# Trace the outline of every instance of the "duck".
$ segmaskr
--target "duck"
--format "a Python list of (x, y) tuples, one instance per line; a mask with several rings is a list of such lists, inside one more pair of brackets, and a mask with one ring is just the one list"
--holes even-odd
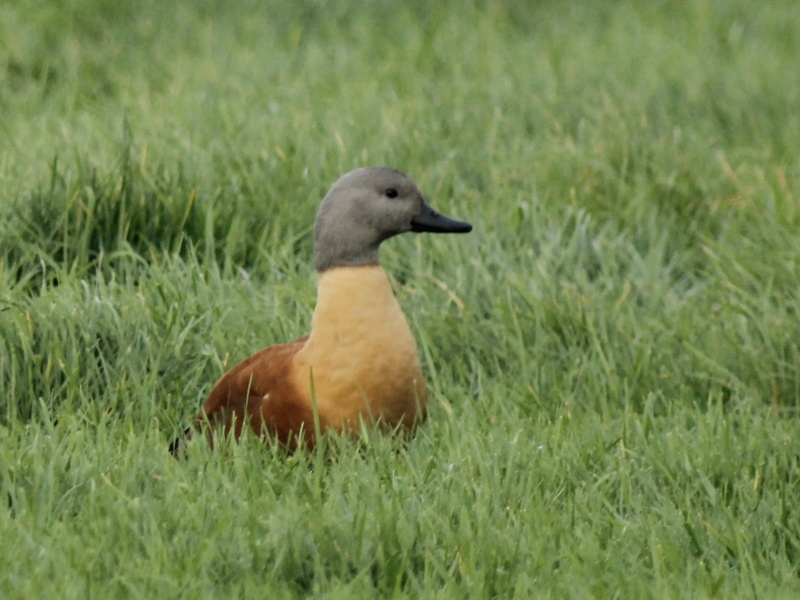
[(470, 223), (440, 214), (428, 204), (416, 183), (405, 173), (389, 167), (362, 167), (348, 173), (336, 180), (322, 199), (314, 224), (314, 266), (317, 278), (317, 298), (311, 321), (310, 333), (288, 343), (270, 346), (253, 354), (230, 369), (217, 381), (190, 427), (168, 449), (178, 458), (182, 441), (191, 437), (194, 432), (205, 431), (211, 444), (215, 429), (239, 439), (246, 427), (266, 440), (275, 440), (291, 453), (301, 446), (313, 450), (320, 436), (331, 429), (357, 438), (364, 422), (375, 424), (384, 430), (414, 430), (427, 416), (427, 392), (415, 339), (392, 289), (389, 277), (378, 260), (381, 243), (402, 233), (467, 233), (473, 229)]

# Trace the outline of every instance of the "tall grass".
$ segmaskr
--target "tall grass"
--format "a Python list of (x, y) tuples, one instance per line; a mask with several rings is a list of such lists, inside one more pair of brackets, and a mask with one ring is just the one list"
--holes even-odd
[[(22, 1), (0, 6), (0, 532), (0, 597), (221, 597), (792, 597), (799, 594), (800, 381), (798, 304), (800, 285), (800, 135), (797, 12), (789, 1), (652, 3), (625, 2), (349, 3), (343, 1), (140, 3), (68, 0), (46, 4)], [(432, 399), (431, 419), (409, 443), (372, 434), (360, 445), (331, 436), (329, 453), (284, 457), (249, 437), (240, 444), (188, 444), (186, 461), (172, 461), (165, 446), (193, 415), (216, 378), (245, 355), (307, 332), (315, 295), (310, 232), (315, 209), (327, 186), (343, 172), (365, 164), (388, 164), (411, 173), (435, 207), (476, 224), (469, 237), (404, 236), (386, 243), (381, 256), (418, 340)]]

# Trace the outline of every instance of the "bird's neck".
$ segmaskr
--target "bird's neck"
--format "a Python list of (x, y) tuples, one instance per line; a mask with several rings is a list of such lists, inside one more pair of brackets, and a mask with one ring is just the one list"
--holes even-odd
[(344, 230), (341, 225), (333, 234), (316, 233), (314, 247), (314, 266), (320, 276), (334, 270), (350, 267), (379, 266), (379, 251), (380, 241), (376, 240), (364, 239), (363, 234), (358, 228), (352, 227), (348, 230)]
[(387, 275), (379, 265), (357, 267), (337, 267), (318, 274), (318, 300), (312, 319), (312, 328), (309, 338), (294, 359), (295, 384), (306, 394), (315, 398), (320, 416), (326, 423), (356, 425), (360, 414), (385, 419), (391, 423), (402, 422), (410, 424), (425, 413), (426, 392), (414, 338), (393, 292)]
[(392, 289), (387, 274), (379, 264), (354, 267), (337, 267), (318, 273), (318, 293), (317, 302), (312, 320), (311, 341), (315, 339), (327, 338), (340, 340), (344, 338), (359, 338), (392, 335), (392, 328), (409, 329)]

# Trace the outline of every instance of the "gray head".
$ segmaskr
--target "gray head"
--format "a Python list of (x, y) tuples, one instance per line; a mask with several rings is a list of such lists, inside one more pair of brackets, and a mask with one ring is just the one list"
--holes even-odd
[(420, 191), (412, 179), (400, 171), (383, 167), (367, 167), (355, 170), (343, 176), (334, 183), (322, 201), (315, 223), (315, 267), (318, 272), (335, 267), (377, 264), (379, 246), (385, 240), (403, 232), (469, 233), (471, 224), (440, 215), (426, 204)]

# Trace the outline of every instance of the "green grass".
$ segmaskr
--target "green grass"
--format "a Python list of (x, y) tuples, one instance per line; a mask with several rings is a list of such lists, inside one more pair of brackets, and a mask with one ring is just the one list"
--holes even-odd
[[(340, 0), (132, 3), (96, 0), (20, 1), (0, 5), (0, 598), (355, 598), (779, 598), (800, 597), (800, 201), (799, 14), (791, 0), (655, 2), (376, 2), (360, 6)], [(431, 419), (408, 444), (373, 434), (360, 446), (331, 435), (329, 453), (283, 457), (250, 437), (209, 450), (201, 441), (187, 445), (188, 461), (174, 461), (166, 451), (221, 373), (251, 352), (307, 332), (315, 296), (310, 225), (324, 189), (342, 173), (365, 164), (387, 164), (411, 173), (437, 208), (476, 225), (470, 236), (404, 236), (386, 243), (381, 255), (419, 344), (431, 393)]]

